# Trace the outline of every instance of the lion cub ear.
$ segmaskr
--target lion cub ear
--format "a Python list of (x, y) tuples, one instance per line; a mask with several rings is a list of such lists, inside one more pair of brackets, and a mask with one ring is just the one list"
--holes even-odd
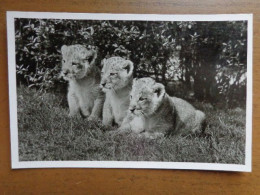
[(158, 98), (162, 98), (165, 94), (165, 88), (163, 84), (157, 83), (156, 83), (153, 89), (154, 93), (156, 94)]
[(134, 78), (133, 81), (133, 85), (137, 82), (137, 78)]
[(97, 56), (97, 52), (98, 51), (94, 50), (92, 52), (91, 62), (90, 60), (90, 65), (96, 64), (95, 63)]
[(101, 62), (101, 67), (103, 67), (106, 62), (106, 58), (104, 58)]
[(67, 45), (63, 45), (61, 48), (61, 52), (63, 56), (67, 50), (68, 46), (67, 48)]
[(123, 66), (123, 70), (124, 68), (127, 72), (127, 76), (128, 74), (129, 76), (133, 74), (133, 68), (134, 70), (133, 62), (129, 60), (126, 60), (126, 61)]
[(139, 79), (135, 78), (134, 78), (132, 82), (132, 90), (137, 84), (137, 80)]

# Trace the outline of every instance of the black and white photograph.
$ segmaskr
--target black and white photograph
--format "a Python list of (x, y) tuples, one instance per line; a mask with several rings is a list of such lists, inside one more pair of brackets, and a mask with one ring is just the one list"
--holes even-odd
[(7, 12), (10, 122), (12, 154), (12, 168), (44, 168), (67, 167), (104, 168), (141, 168), (218, 170), (251, 172), (252, 118), (252, 14), (203, 15), (106, 14), (27, 12)]

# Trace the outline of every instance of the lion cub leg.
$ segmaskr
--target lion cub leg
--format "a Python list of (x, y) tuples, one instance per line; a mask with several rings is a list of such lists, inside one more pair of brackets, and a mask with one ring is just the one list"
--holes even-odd
[(196, 110), (195, 121), (196, 123), (194, 133), (200, 133), (205, 131), (206, 125), (206, 116), (202, 111), (198, 110)]
[(101, 119), (103, 107), (104, 101), (104, 97), (102, 96), (103, 97), (98, 97), (94, 102), (94, 108), (93, 106), (91, 114), (88, 119), (91, 120), (97, 120)]
[(128, 114), (127, 115), (124, 119), (123, 117), (123, 120), (120, 126), (117, 130), (118, 131), (130, 131), (131, 130), (130, 123), (133, 118), (132, 115)]
[(79, 107), (80, 113), (83, 119), (84, 118), (88, 118), (90, 115), (91, 108), (88, 101), (84, 100), (81, 96), (79, 99)]
[(144, 133), (140, 134), (147, 138), (151, 139), (155, 139), (159, 137), (163, 137), (173, 128), (172, 124), (168, 123), (170, 124), (164, 123), (158, 123), (160, 124), (155, 124), (144, 132)]
[(103, 112), (103, 119), (102, 121), (103, 125), (108, 126), (112, 126), (114, 118), (113, 116), (112, 109), (112, 108), (109, 101), (106, 100), (104, 103)]
[(78, 100), (74, 93), (70, 90), (69, 91), (67, 96), (69, 108), (69, 116), (72, 117), (76, 115), (79, 110), (79, 105)]
[(135, 133), (140, 133), (144, 131), (145, 131), (144, 120), (142, 117), (133, 116), (129, 114), (124, 118), (124, 119), (121, 125), (118, 130), (121, 131), (131, 131)]

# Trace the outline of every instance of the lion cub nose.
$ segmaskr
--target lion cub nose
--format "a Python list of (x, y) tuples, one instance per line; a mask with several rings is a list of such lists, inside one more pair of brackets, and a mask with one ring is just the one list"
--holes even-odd
[(106, 83), (101, 83), (102, 87), (105, 87)]
[(65, 76), (70, 72), (68, 70), (64, 70), (63, 73)]
[(131, 113), (132, 112), (133, 113), (134, 112), (136, 108), (134, 107), (133, 107), (129, 109)]

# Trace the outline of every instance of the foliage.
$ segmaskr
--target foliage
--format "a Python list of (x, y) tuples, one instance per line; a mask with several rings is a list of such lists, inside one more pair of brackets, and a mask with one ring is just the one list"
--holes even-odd
[(212, 22), (208, 23), (202, 22), (179, 22), (178, 39), (178, 43), (181, 47), (180, 56), (181, 61), (180, 66), (183, 73), (181, 79), (190, 87), (192, 78), (194, 81), (194, 91), (197, 98), (202, 100), (207, 99), (213, 102), (219, 99), (225, 99), (227, 104), (232, 103), (236, 104), (245, 101), (246, 88), (246, 67), (247, 51), (246, 47), (247, 43), (247, 23), (242, 21), (240, 22)]
[[(188, 89), (185, 91), (192, 91), (195, 97), (200, 100), (205, 100), (213, 103), (224, 100), (229, 105), (245, 104), (246, 92), (246, 67), (247, 25), (245, 21), (229, 22), (167, 22), (145, 21), (114, 21), (82, 20), (28, 19), (16, 19), (15, 23), (16, 39), (16, 61), (18, 82), (25, 83), (31, 87), (36, 87), (42, 89), (64, 89), (65, 83), (59, 76), (61, 66), (60, 61), (61, 56), (60, 49), (62, 45), (80, 44), (95, 46), (99, 52), (99, 61), (104, 58), (118, 55), (129, 59), (133, 61), (135, 66), (135, 76), (140, 77), (149, 76), (166, 85), (170, 83), (180, 82)], [(176, 95), (176, 91), (173, 91), (173, 95)]]

